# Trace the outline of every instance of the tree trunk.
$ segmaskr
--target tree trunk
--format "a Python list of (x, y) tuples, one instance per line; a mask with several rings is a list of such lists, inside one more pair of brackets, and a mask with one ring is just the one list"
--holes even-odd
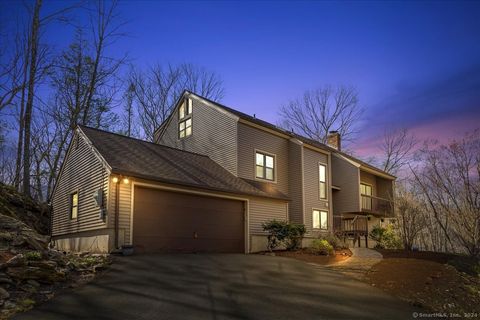
[(15, 172), (14, 181), (14, 185), (17, 191), (19, 189), (21, 178), (22, 154), (24, 127), (25, 98), (27, 82), (28, 80), (28, 73), (30, 45), (30, 41), (28, 36), (27, 41), (27, 45), (25, 54), (25, 58), (23, 72), (23, 80), (21, 93), (20, 112), (18, 137), (17, 150)]
[(30, 41), (31, 41), (31, 48), (29, 72), (28, 93), (25, 111), (24, 126), (25, 126), (23, 160), (23, 194), (30, 196), (30, 155), (31, 133), (31, 126), (32, 116), (36, 74), (37, 70), (37, 61), (38, 49), (39, 35), (40, 21), (39, 17), (42, 0), (36, 0), (34, 9)]

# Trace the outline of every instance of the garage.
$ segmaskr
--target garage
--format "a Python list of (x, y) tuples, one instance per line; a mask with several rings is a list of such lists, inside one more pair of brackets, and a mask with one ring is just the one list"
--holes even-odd
[(133, 243), (136, 252), (206, 252), (245, 253), (245, 214), (243, 201), (161, 190), (145, 187), (135, 186), (134, 195), (133, 230)]

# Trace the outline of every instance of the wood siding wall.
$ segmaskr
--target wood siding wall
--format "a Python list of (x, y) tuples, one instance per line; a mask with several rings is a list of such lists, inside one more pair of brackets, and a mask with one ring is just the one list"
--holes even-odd
[(376, 177), (377, 192), (377, 196), (386, 199), (391, 199), (393, 195), (393, 181), (379, 177)]
[(237, 120), (213, 107), (203, 103), (196, 98), (192, 98), (192, 135), (183, 139), (179, 139), (178, 134), (178, 109), (175, 110), (172, 119), (168, 124), (163, 134), (157, 138), (155, 142), (161, 144), (188, 151), (206, 155), (233, 174), (237, 176)]
[[(131, 178), (129, 184), (124, 184), (121, 180), (118, 182), (119, 186), (119, 199), (120, 197), (119, 206), (119, 245), (126, 244), (131, 244), (130, 225), (131, 221), (131, 202), (132, 182)], [(112, 179), (110, 179), (110, 188), (109, 205), (110, 211), (108, 222), (109, 228), (115, 228), (115, 214), (116, 192), (116, 183), (112, 183)]]
[(334, 214), (338, 215), (349, 212), (358, 212), (360, 208), (360, 201), (359, 196), (360, 192), (359, 187), (359, 169), (348, 161), (337, 156), (332, 155), (331, 159), (332, 165), (332, 185), (342, 188), (338, 192), (338, 190), (333, 191), (333, 204)]
[[(98, 229), (107, 227), (106, 221), (100, 218), (101, 208), (96, 203), (93, 197), (94, 192), (101, 188), (104, 192), (104, 199), (103, 203), (107, 205), (108, 183), (108, 172), (101, 161), (97, 158), (91, 147), (83, 135), (76, 131), (73, 138), (55, 189), (52, 199), (52, 236), (57, 236), (69, 233), (74, 233)], [(78, 190), (78, 219), (70, 219), (70, 195)]]
[[(331, 199), (330, 186), (330, 182), (331, 178), (328, 174), (328, 155), (305, 148), (303, 151), (304, 188), (304, 194), (305, 210), (304, 214), (305, 224), (307, 231), (307, 235), (316, 236), (321, 232), (318, 230), (313, 230), (312, 212), (314, 208), (328, 211), (329, 222), (328, 224), (329, 230), (331, 230), (333, 221), (332, 214), (329, 207), (329, 200)], [(327, 200), (321, 200), (319, 194), (319, 165), (321, 162), (327, 166)]]
[[(251, 180), (255, 180), (255, 150), (261, 151), (275, 155), (276, 166), (275, 171), (275, 179), (274, 186), (280, 191), (287, 195), (289, 191), (288, 183), (289, 177), (288, 173), (289, 149), (289, 140), (249, 126), (242, 123), (238, 123), (238, 168), (237, 172), (239, 177)], [(265, 179), (259, 181), (268, 182)]]
[(304, 223), (303, 206), (304, 208), (303, 189), (303, 147), (300, 143), (290, 140), (289, 143), (289, 165), (288, 169), (289, 177), (289, 194), (291, 201), (289, 205), (289, 217), (290, 221), (295, 223), (302, 224)]
[(288, 204), (287, 202), (258, 198), (251, 198), (249, 201), (249, 231), (251, 235), (263, 235), (268, 233), (263, 231), (262, 224), (263, 223), (274, 219), (280, 221), (284, 221), (288, 220)]

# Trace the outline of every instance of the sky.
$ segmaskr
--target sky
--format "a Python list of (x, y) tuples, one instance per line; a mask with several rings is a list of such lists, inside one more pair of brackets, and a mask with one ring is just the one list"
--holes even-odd
[[(112, 52), (128, 52), (133, 62), (141, 67), (157, 63), (191, 63), (202, 66), (217, 73), (223, 78), (226, 93), (221, 103), (273, 123), (278, 123), (278, 108), (285, 102), (301, 95), (305, 90), (327, 85), (353, 85), (359, 92), (360, 104), (366, 110), (359, 122), (358, 141), (349, 147), (358, 155), (366, 157), (376, 153), (384, 131), (393, 128), (408, 128), (421, 139), (434, 138), (445, 141), (480, 126), (480, 2), (443, 1), (435, 2), (369, 2), (259, 1), (215, 1), (211, 2), (193, 1), (120, 1), (121, 16), (130, 22), (125, 28), (129, 35), (109, 48)], [(72, 40), (72, 32), (65, 28), (54, 28), (46, 36), (56, 40), (59, 46)], [(61, 7), (65, 3), (46, 0), (45, 11)]]

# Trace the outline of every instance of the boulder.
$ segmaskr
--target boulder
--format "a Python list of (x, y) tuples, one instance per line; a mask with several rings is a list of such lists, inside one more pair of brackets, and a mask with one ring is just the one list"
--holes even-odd
[(0, 300), (5, 300), (9, 298), (10, 296), (10, 295), (6, 290), (1, 287), (0, 288)]
[(22, 266), (26, 265), (27, 260), (23, 254), (17, 254), (6, 262), (6, 267), (15, 267)]

